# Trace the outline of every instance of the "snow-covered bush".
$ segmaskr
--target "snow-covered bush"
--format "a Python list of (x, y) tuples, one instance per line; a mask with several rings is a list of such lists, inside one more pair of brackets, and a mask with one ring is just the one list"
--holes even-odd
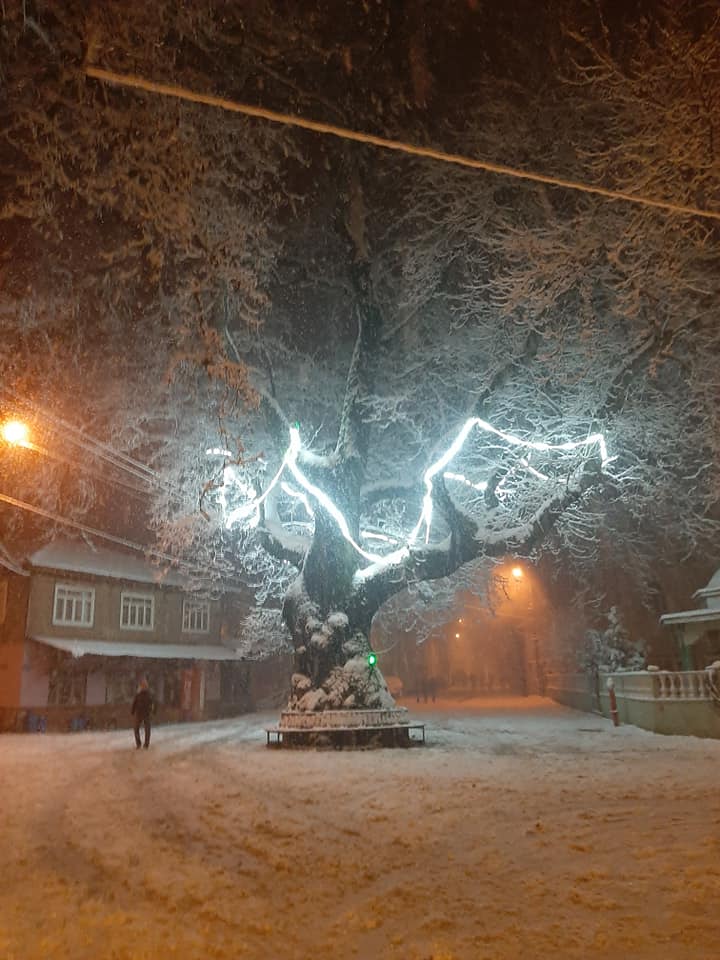
[(236, 649), (247, 659), (263, 659), (279, 654), (292, 652), (292, 647), (290, 643), (289, 633), (282, 621), (281, 611), (276, 609), (254, 609), (243, 621), (240, 635), (236, 641)]
[(591, 629), (586, 631), (583, 647), (580, 653), (580, 666), (587, 672), (611, 672), (641, 670), (645, 665), (644, 645), (642, 641), (633, 641), (623, 624), (618, 609), (613, 605), (606, 614), (607, 626), (603, 630)]

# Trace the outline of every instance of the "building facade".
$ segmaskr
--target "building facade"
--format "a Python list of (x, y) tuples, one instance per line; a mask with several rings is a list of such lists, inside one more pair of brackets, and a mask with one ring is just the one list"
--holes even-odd
[(161, 571), (141, 557), (76, 541), (57, 540), (30, 555), (22, 565), (0, 567), (0, 631), (0, 726), (5, 729), (57, 729), (110, 728), (130, 725), (129, 707), (140, 678), (147, 678), (156, 700), (158, 722), (206, 719), (229, 716), (281, 701), (288, 688), (289, 664), (283, 661), (247, 662), (233, 647), (231, 638), (238, 638), (241, 619), (247, 611), (248, 597), (237, 591), (224, 590), (221, 594), (199, 593), (194, 583), (175, 571)]
[(694, 609), (665, 614), (660, 618), (663, 625), (671, 628), (679, 648), (683, 670), (701, 670), (720, 660), (720, 569), (711, 578), (706, 586), (696, 591), (692, 598), (700, 600), (700, 606)]

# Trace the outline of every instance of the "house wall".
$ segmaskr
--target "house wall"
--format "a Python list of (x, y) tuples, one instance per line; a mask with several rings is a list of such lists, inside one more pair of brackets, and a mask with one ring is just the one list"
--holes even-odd
[(23, 708), (43, 706), (48, 702), (49, 678), (48, 673), (39, 666), (34, 656), (31, 645), (26, 643), (24, 647), (24, 652), (22, 668), (22, 678), (19, 702), (19, 706)]
[[(62, 571), (53, 572), (37, 571), (32, 575), (27, 623), (27, 635), (51, 636), (60, 638), (91, 639), (120, 642), (190, 643), (217, 644), (221, 642), (222, 609), (219, 601), (210, 601), (209, 629), (207, 633), (182, 632), (183, 599), (188, 596), (178, 589), (148, 584), (109, 580)], [(73, 625), (69, 626), (53, 624), (54, 591), (56, 583), (65, 583), (95, 589), (94, 622), (91, 627)], [(152, 595), (154, 599), (154, 628), (150, 630), (130, 630), (120, 628), (121, 596), (123, 592)]]
[(88, 673), (86, 692), (86, 705), (91, 706), (104, 705), (106, 697), (106, 679), (104, 671), (95, 670)]
[(0, 567), (0, 707), (15, 707), (19, 704), (24, 652), (25, 622), (27, 614), (30, 583), (29, 578)]
[[(110, 579), (97, 575), (34, 568), (29, 576), (0, 573), (0, 580), (10, 580), (4, 621), (0, 622), (0, 730), (36, 730), (40, 720), (44, 730), (106, 729), (130, 725), (129, 702), (107, 697), (109, 678), (126, 677), (131, 692), (140, 670), (149, 678), (158, 702), (157, 723), (227, 716), (284, 703), (289, 692), (292, 658), (278, 658), (262, 663), (189, 661), (92, 657), (77, 659), (29, 639), (35, 636), (114, 642), (220, 644), (229, 636), (237, 635), (239, 624), (247, 611), (247, 598), (233, 594), (209, 603), (209, 630), (205, 633), (182, 631), (183, 600), (189, 595), (176, 586)], [(92, 627), (52, 624), (56, 583), (94, 589), (94, 615)], [(154, 596), (154, 624), (152, 630), (128, 630), (120, 628), (121, 598), (124, 591)], [(50, 679), (56, 672), (86, 676), (83, 701), (49, 705)], [(179, 695), (187, 681), (189, 702)]]

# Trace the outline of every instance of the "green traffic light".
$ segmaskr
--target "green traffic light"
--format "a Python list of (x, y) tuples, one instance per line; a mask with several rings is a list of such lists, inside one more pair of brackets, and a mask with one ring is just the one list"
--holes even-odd
[(374, 667), (377, 662), (377, 655), (372, 652), (367, 655), (367, 662), (370, 667)]

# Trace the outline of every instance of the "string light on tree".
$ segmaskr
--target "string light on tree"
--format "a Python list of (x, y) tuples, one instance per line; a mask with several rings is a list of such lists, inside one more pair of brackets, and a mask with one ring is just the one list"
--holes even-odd
[[(357, 571), (356, 578), (360, 580), (381, 568), (400, 562), (409, 555), (410, 549), (423, 532), (423, 542), (429, 542), (433, 516), (433, 480), (440, 472), (447, 479), (459, 481), (481, 491), (487, 488), (487, 481), (472, 482), (460, 474), (445, 473), (444, 469), (457, 455), (474, 429), (497, 437), (509, 445), (532, 451), (551, 453), (594, 447), (598, 449), (602, 467), (611, 462), (604, 437), (601, 433), (592, 434), (581, 440), (558, 443), (525, 439), (497, 428), (481, 418), (468, 418), (447, 450), (424, 472), (423, 479), (425, 489), (420, 516), (405, 543), (397, 549), (385, 555), (371, 553), (358, 544), (352, 536), (346, 519), (342, 512), (326, 493), (308, 479), (300, 469), (298, 462), (302, 449), (298, 422), (290, 428), (290, 443), (277, 472), (261, 496), (249, 498), (242, 504), (226, 514), (225, 524), (228, 529), (244, 521), (250, 526), (257, 526), (260, 519), (260, 508), (276, 485), (280, 484), (282, 490), (292, 497), (302, 496), (308, 512), (312, 517), (312, 509), (307, 498), (281, 480), (286, 468), (301, 488), (326, 510), (336, 523), (342, 535), (359, 555), (371, 565)], [(550, 479), (529, 465), (527, 457), (521, 457), (519, 463), (530, 474), (544, 480)], [(516, 580), (522, 578), (522, 569), (517, 567), (512, 570)], [(362, 533), (363, 537), (372, 538), (372, 534)]]

